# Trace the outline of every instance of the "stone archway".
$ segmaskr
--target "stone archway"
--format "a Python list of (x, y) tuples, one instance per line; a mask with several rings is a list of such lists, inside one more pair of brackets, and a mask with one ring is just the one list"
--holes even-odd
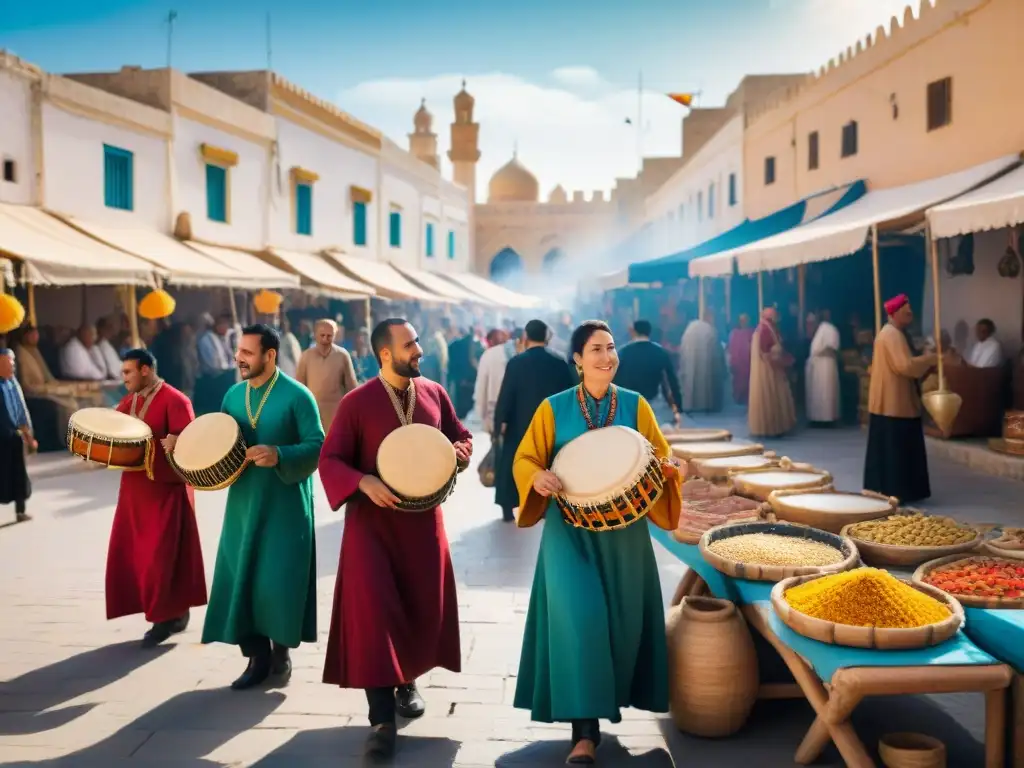
[(512, 278), (517, 274), (522, 272), (524, 267), (522, 259), (518, 252), (509, 247), (505, 247), (496, 254), (490, 261), (489, 270), (490, 277), (497, 282), (507, 281)]
[(542, 268), (545, 272), (549, 272), (553, 271), (564, 262), (565, 256), (565, 252), (559, 247), (554, 247), (547, 251), (542, 260)]

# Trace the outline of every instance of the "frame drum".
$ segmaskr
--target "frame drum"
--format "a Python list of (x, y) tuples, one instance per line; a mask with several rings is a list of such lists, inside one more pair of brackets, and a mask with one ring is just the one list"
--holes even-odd
[(185, 428), (178, 437), (173, 453), (167, 457), (171, 467), (187, 484), (200, 491), (211, 491), (223, 489), (235, 483), (249, 464), (245, 456), (247, 447), (238, 424), (232, 416), (224, 413), (209, 413), (198, 417)]
[(383, 483), (401, 500), (397, 507), (400, 511), (413, 512), (425, 512), (433, 509), (445, 501), (454, 490), (459, 467), (456, 452), (451, 442), (440, 430), (425, 424), (414, 423), (400, 427), (387, 435), (379, 446), (376, 461), (378, 474)]
[(66, 444), (71, 453), (91, 462), (104, 465), (108, 468), (135, 471), (150, 470), (154, 438), (150, 427), (142, 420), (109, 408), (84, 408), (74, 413), (68, 421)]
[(560, 480), (564, 490), (554, 497), (566, 523), (591, 531), (606, 531), (624, 528), (642, 519), (662, 495), (666, 481), (660, 462), (646, 438), (634, 430), (621, 426), (612, 426), (586, 432), (568, 443), (559, 451), (552, 463), (551, 470)]

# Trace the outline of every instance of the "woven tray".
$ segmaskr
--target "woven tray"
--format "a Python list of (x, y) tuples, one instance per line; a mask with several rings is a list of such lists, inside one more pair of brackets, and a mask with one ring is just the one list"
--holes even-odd
[(723, 457), (732, 457), (744, 455), (759, 455), (764, 453), (764, 446), (756, 443), (737, 443), (729, 441), (705, 441), (690, 443), (674, 443), (670, 440), (672, 452), (678, 458), (689, 462), (700, 458)]
[[(788, 490), (775, 490), (769, 496), (768, 501), (777, 517), (781, 520), (798, 523), (838, 534), (846, 525), (887, 516), (895, 512), (898, 507), (898, 500), (865, 490), (858, 493), (838, 491), (829, 486), (818, 489)], [(847, 497), (859, 497), (865, 499), (864, 509), (860, 510), (823, 511), (794, 505), (788, 501), (790, 497), (807, 495), (836, 494)], [(879, 500), (886, 504), (878, 504)]]
[[(857, 546), (865, 563), (880, 566), (915, 566), (930, 560), (973, 550), (982, 542), (984, 537), (981, 532), (975, 530), (975, 536), (972, 540), (959, 544), (935, 546), (890, 545), (869, 541), (859, 538), (850, 531), (858, 523), (851, 523), (842, 528), (841, 535), (851, 538)], [(918, 510), (900, 509), (895, 515), (907, 515)], [(970, 528), (944, 516), (931, 516), (947, 520), (963, 527)]]
[[(704, 559), (720, 572), (733, 577), (756, 581), (776, 582), (789, 577), (803, 575), (819, 575), (849, 570), (859, 565), (859, 553), (854, 542), (834, 534), (806, 526), (782, 522), (751, 522), (714, 527), (708, 530), (700, 539), (699, 548)], [(794, 536), (822, 542), (839, 549), (845, 556), (844, 560), (837, 564), (821, 566), (781, 565), (768, 565), (739, 562), (727, 559), (708, 549), (709, 545), (717, 540), (734, 536), (755, 533), (763, 533)]]
[[(770, 517), (774, 520), (768, 505), (737, 496), (690, 501), (684, 500), (679, 525), (671, 534), (679, 542), (689, 544), (698, 544), (704, 533), (711, 528), (748, 522), (755, 522)], [(727, 513), (737, 516), (703, 525), (708, 515)], [(700, 530), (694, 530), (695, 526)]]
[(793, 608), (785, 599), (784, 592), (790, 588), (822, 576), (818, 575), (794, 577), (781, 581), (772, 589), (771, 598), (772, 607), (783, 622), (796, 633), (823, 643), (860, 648), (886, 650), (905, 650), (935, 646), (953, 637), (964, 623), (964, 612), (959, 602), (940, 590), (925, 584), (912, 583), (911, 586), (943, 603), (951, 612), (949, 617), (940, 622), (920, 627), (906, 629), (865, 627), (834, 623), (809, 616)]
[(670, 443), (728, 441), (732, 439), (732, 435), (729, 431), (722, 429), (661, 427), (664, 436)]
[(688, 462), (688, 467), (691, 475), (713, 481), (723, 481), (728, 479), (730, 473), (740, 471), (753, 471), (778, 467), (784, 459), (780, 460), (774, 452), (767, 451), (762, 454), (750, 454), (738, 456), (718, 456), (701, 458)]
[(963, 596), (945, 592), (924, 582), (924, 577), (937, 568), (946, 566), (955, 563), (986, 559), (992, 559), (993, 556), (977, 555), (953, 555), (932, 560), (921, 565), (913, 572), (912, 580), (914, 587), (927, 587), (949, 596), (964, 606), (971, 607), (995, 609), (1024, 609), (1024, 597), (1018, 598), (998, 598), (974, 596)]
[[(784, 458), (778, 467), (747, 470), (737, 470), (729, 473), (728, 477), (737, 494), (761, 501), (767, 502), (772, 492), (776, 490), (799, 490), (804, 491), (814, 489), (831, 488), (832, 476), (826, 471), (807, 464), (793, 463)], [(808, 478), (803, 482), (787, 485), (782, 489), (757, 484), (758, 475), (766, 474), (771, 472), (788, 474), (795, 473), (812, 473), (819, 476), (812, 479)]]

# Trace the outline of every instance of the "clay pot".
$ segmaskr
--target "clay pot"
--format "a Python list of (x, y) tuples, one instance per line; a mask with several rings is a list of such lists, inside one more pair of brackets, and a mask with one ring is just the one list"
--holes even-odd
[(938, 739), (921, 734), (911, 733), (896, 733), (883, 736), (879, 743), (879, 755), (886, 768), (946, 768), (947, 762), (945, 745)]
[(756, 700), (759, 687), (758, 665), (754, 647), (747, 625), (734, 604), (726, 600), (706, 597), (686, 597), (680, 605), (670, 610), (666, 619), (671, 714), (675, 724), (682, 732), (703, 737), (723, 737), (733, 734), (744, 725)]

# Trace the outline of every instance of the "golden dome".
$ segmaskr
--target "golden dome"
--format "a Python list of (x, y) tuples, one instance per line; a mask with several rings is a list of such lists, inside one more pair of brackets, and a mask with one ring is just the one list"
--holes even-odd
[(537, 178), (519, 162), (515, 154), (510, 161), (493, 174), (490, 180), (488, 202), (492, 203), (515, 202), (538, 202), (539, 196), (539, 184)]
[(464, 78), (462, 84), (462, 88), (458, 94), (454, 97), (454, 105), (456, 112), (471, 111), (475, 104), (475, 100), (466, 90), (466, 82)]
[(422, 99), (420, 107), (414, 115), (414, 125), (416, 133), (430, 133), (432, 128), (432, 123), (433, 117), (425, 105), (425, 99)]

